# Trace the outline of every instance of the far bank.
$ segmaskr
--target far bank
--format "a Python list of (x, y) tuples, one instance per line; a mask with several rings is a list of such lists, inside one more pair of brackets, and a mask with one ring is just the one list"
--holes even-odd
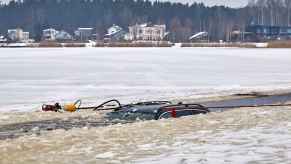
[(0, 44), (0, 48), (26, 48), (24, 47), (33, 48), (52, 48), (75, 47), (128, 47), (181, 47), (179, 48), (188, 47), (221, 47), (244, 48), (291, 48), (291, 41), (276, 41), (256, 43), (254, 42), (218, 42), (196, 43), (192, 43), (188, 42), (182, 43), (174, 43), (166, 41), (147, 42), (143, 41), (129, 42), (112, 42), (108, 43), (92, 41), (86, 42), (69, 42), (65, 43), (55, 42), (50, 41), (50, 42), (28, 43), (4, 43)]

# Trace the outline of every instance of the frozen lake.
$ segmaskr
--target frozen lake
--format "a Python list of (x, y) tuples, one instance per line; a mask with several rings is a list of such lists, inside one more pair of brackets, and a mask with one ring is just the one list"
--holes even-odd
[(119, 99), (125, 103), (139, 100), (170, 99), (174, 99), (182, 97), (188, 97), (195, 98), (228, 94), (253, 91), (265, 91), (291, 88), (291, 51), (287, 49), (247, 49), (225, 48), (57, 48), (43, 49), (39, 48), (31, 49), (0, 49), (0, 111), (9, 111), (13, 110), (30, 111), (39, 109), (41, 104), (56, 101), (71, 101), (80, 98), (84, 100), (86, 104), (95, 104), (113, 98)]
[[(291, 90), (291, 51), (287, 49), (186, 48), (83, 48), (37, 49), (0, 49), (0, 111), (18, 111), (16, 112), (0, 112), (0, 127), (14, 123), (59, 118), (65, 121), (70, 117), (79, 117), (90, 120), (102, 118), (102, 113), (89, 111), (70, 113), (40, 112), (17, 112), (21, 111), (33, 111), (39, 109), (42, 103), (46, 103), (54, 101), (70, 101), (80, 98), (84, 100), (86, 104), (95, 104), (112, 98), (121, 99), (124, 103), (141, 100), (199, 98), (257, 91), (274, 91)], [(205, 115), (199, 115), (175, 119), (139, 122), (130, 124), (120, 124), (104, 127), (94, 127), (74, 128), (70, 130), (62, 130), (42, 131), (37, 135), (33, 134), (5, 140), (0, 140), (0, 163), (19, 163), (23, 164), (56, 163), (72, 164), (87, 163), (93, 164), (101, 163), (176, 164), (186, 164), (199, 163), (203, 164), (232, 163), (291, 163), (291, 142), (290, 138), (291, 130), (291, 107), (268, 107), (249, 109), (245, 108), (221, 112), (215, 112)]]

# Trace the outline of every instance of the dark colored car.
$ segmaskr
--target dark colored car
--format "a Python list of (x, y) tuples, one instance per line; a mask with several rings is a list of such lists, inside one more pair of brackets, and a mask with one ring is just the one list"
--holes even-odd
[(105, 109), (104, 108), (107, 104), (113, 102), (115, 102), (119, 105), (116, 107), (108, 108), (106, 109), (113, 110), (113, 111), (108, 113), (105, 117), (111, 120), (113, 119), (130, 120), (157, 120), (165, 118), (175, 118), (192, 115), (203, 114), (210, 112), (207, 108), (201, 105), (197, 104), (181, 104), (183, 103), (173, 104), (168, 101), (159, 101), (143, 102), (132, 104), (125, 105), (121, 105), (118, 100), (111, 100), (107, 102), (106, 102), (95, 108), (95, 110)]

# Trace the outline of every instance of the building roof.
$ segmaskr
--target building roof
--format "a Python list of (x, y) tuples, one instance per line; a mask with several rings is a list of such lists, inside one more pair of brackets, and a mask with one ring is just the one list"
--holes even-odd
[(120, 26), (114, 25), (112, 26), (108, 29), (108, 33), (104, 35), (106, 36), (110, 36), (114, 35), (123, 30)]
[(143, 23), (145, 24), (140, 24), (141, 27), (148, 27), (149, 26), (148, 23)]
[(52, 28), (47, 28), (49, 29), (45, 29), (42, 31), (56, 31), (56, 30)]
[(22, 31), (24, 30), (20, 28), (17, 28), (13, 29), (8, 29), (8, 31), (17, 31), (18, 30)]
[(16, 29), (8, 29), (8, 32), (16, 32), (18, 30)]
[(195, 39), (198, 38), (205, 36), (209, 35), (208, 34), (208, 32), (203, 31), (205, 32), (200, 32), (195, 34), (190, 37), (189, 36), (189, 40)]
[(137, 26), (145, 28), (146, 27), (166, 27), (166, 25), (164, 24), (156, 24), (148, 23), (145, 23), (141, 24), (137, 24), (132, 26)]
[(4, 36), (0, 35), (0, 42), (6, 42), (7, 40)]
[(93, 28), (78, 28), (78, 30), (93, 30)]

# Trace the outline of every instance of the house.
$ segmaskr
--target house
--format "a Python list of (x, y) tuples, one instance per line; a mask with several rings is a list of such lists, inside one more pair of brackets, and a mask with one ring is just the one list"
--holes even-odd
[(67, 32), (63, 30), (60, 31), (59, 30), (55, 36), (55, 39), (59, 41), (66, 41), (73, 40), (73, 37)]
[(77, 28), (79, 29), (75, 31), (75, 36), (76, 36), (78, 40), (83, 41), (87, 41), (91, 39), (92, 39), (93, 33), (93, 28)]
[(137, 24), (129, 27), (129, 36), (130, 40), (136, 40), (153, 41), (158, 41), (163, 40), (166, 35), (166, 25), (155, 25), (149, 24), (145, 23), (147, 24)]
[(58, 32), (58, 31), (52, 28), (47, 29), (43, 30), (43, 32), (42, 36), (43, 40), (47, 40), (52, 41), (56, 40), (56, 36)]
[(253, 34), (255, 38), (253, 39), (262, 40), (276, 40), (287, 39), (291, 39), (291, 27), (283, 26), (274, 26), (256, 25), (249, 25), (251, 26), (247, 26), (245, 31)]
[(23, 32), (22, 35), (22, 41), (24, 42), (28, 42), (31, 40), (29, 39), (30, 33), (28, 32)]
[(7, 41), (7, 40), (4, 36), (0, 35), (0, 43), (6, 43)]
[(120, 26), (116, 25), (112, 25), (111, 27), (107, 29), (107, 34), (105, 34), (104, 39), (106, 41), (118, 41), (123, 40), (125, 39), (125, 35), (126, 33)]
[(25, 32), (20, 28), (16, 28), (18, 29), (9, 29), (8, 32), (8, 37), (11, 41), (16, 42), (28, 42), (29, 40), (29, 32)]
[(62, 30), (60, 31), (56, 30), (52, 28), (47, 29), (43, 30), (43, 37), (42, 35), (43, 40), (52, 41), (56, 41), (54, 40), (61, 41), (73, 40), (73, 37), (67, 32)]

